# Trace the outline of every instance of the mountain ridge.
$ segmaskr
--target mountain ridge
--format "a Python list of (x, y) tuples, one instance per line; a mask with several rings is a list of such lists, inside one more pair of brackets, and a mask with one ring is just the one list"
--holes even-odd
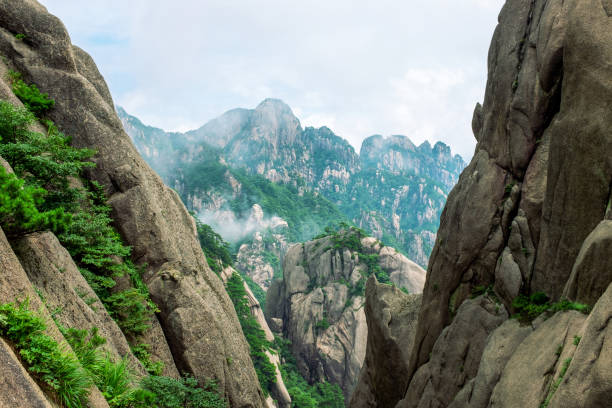
[[(465, 164), (459, 155), (452, 155), (449, 147), (440, 141), (433, 146), (427, 141), (417, 147), (405, 136), (397, 135), (389, 137), (373, 136), (364, 139), (359, 155), (349, 142), (337, 135), (326, 126), (303, 128), (289, 106), (279, 99), (267, 98), (254, 109), (237, 108), (228, 111), (197, 129), (183, 133), (168, 133), (164, 137), (160, 129), (140, 126), (141, 122), (121, 108), (117, 109), (127, 130), (143, 156), (186, 201), (206, 201), (201, 192), (190, 193), (190, 200), (182, 188), (188, 169), (197, 161), (218, 161), (228, 168), (242, 169), (251, 175), (259, 175), (274, 183), (292, 186), (301, 194), (308, 190), (329, 200), (354, 223), (388, 244), (395, 246), (420, 265), (425, 266), (434, 241), (437, 219), (447, 195)], [(410, 146), (413, 149), (398, 149), (395, 145)], [(159, 157), (159, 151), (164, 151), (164, 158)], [(303, 236), (304, 241), (313, 236)], [(190, 208), (198, 213), (199, 208)]]

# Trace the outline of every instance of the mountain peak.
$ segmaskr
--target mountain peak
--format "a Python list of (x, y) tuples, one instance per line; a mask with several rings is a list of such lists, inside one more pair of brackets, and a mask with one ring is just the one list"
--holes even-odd
[(273, 111), (286, 113), (288, 112), (293, 115), (291, 108), (285, 102), (280, 99), (272, 98), (265, 98), (255, 109), (255, 111), (269, 110), (273, 110)]

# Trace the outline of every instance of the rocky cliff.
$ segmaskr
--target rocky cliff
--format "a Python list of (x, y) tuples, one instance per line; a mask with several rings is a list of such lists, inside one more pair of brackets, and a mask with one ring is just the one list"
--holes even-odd
[[(96, 166), (85, 173), (85, 180), (99, 182), (110, 204), (113, 223), (127, 245), (132, 247), (131, 261), (143, 268), (143, 277), (152, 300), (160, 310), (153, 318), (149, 334), (153, 355), (166, 363), (166, 374), (178, 376), (178, 371), (190, 373), (203, 382), (214, 378), (222, 395), (235, 407), (260, 407), (265, 403), (236, 314), (220, 280), (210, 269), (197, 240), (193, 221), (176, 193), (169, 189), (138, 154), (116, 114), (108, 88), (89, 55), (72, 44), (63, 24), (34, 0), (2, 0), (0, 4), (1, 99), (17, 106), (22, 105), (12, 93), (7, 70), (19, 73), (25, 82), (35, 84), (56, 101), (45, 115), (62, 131), (71, 136), (75, 147), (95, 149), (93, 160)], [(66, 251), (51, 233), (36, 234), (8, 243), (2, 235), (2, 277), (9, 280), (2, 284), (2, 302), (11, 302), (28, 296), (34, 308), (42, 310), (48, 321), (52, 322), (38, 295), (51, 307), (65, 310), (59, 316), (61, 323), (86, 329), (98, 327), (108, 339), (108, 348), (119, 358), (126, 354), (140, 372), (144, 371), (132, 354), (120, 329), (105, 312)], [(104, 399), (98, 394), (92, 406), (106, 406)], [(62, 339), (52, 323), (48, 326), (52, 337)], [(15, 367), (16, 381), (24, 381), (23, 372)], [(11, 395), (10, 383), (0, 394)], [(40, 398), (32, 393), (31, 398)]]
[(424, 280), (424, 270), (390, 247), (383, 246), (375, 238), (365, 237), (359, 230), (349, 229), (291, 247), (285, 257), (283, 264), (283, 280), (274, 282), (267, 293), (266, 312), (267, 319), (276, 321), (284, 336), (291, 341), (291, 349), (297, 361), (298, 369), (309, 382), (324, 380), (341, 386), (347, 401), (357, 381), (365, 356), (368, 331), (364, 310), (364, 287), (368, 276), (377, 275), (380, 279), (412, 293), (420, 293)]
[[(478, 142), (475, 155), (449, 196), (430, 261), (415, 336), (407, 370), (394, 370), (392, 375), (402, 376), (397, 386), (404, 386), (403, 398), (390, 400), (376, 392), (368, 406), (396, 407), (605, 407), (612, 396), (610, 301), (612, 292), (610, 232), (612, 173), (611, 138), (612, 68), (608, 62), (612, 57), (612, 3), (600, 0), (560, 1), (507, 1), (502, 9), (489, 52), (489, 74), (484, 103), (476, 105), (472, 125)], [(389, 368), (380, 361), (368, 370), (378, 375)], [(385, 339), (399, 345), (389, 333)], [(406, 318), (405, 325), (414, 324), (413, 318)]]

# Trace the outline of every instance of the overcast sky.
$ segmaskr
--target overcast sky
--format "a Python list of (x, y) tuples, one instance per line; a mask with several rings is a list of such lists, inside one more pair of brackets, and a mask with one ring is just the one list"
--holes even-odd
[(195, 128), (228, 110), (236, 107), (253, 108), (266, 97), (280, 98), (290, 105), (304, 126), (327, 126), (353, 144), (358, 152), (362, 139), (373, 134), (404, 134), (416, 142), (442, 140), (467, 159), (472, 156), (475, 143), (471, 130), (471, 117), (475, 103), (483, 100), (488, 47), (503, 0), (274, 0), (86, 0), (39, 0), (53, 13), (63, 20), (74, 43), (91, 54), (108, 83), (116, 103), (147, 124), (170, 130), (184, 131)]

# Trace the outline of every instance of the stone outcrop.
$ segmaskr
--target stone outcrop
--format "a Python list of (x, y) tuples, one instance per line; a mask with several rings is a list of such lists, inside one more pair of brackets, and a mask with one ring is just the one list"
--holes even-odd
[(411, 292), (420, 292), (423, 284), (424, 272), (420, 267), (389, 247), (384, 247), (374, 238), (361, 238), (361, 248), (348, 248), (338, 243), (353, 232), (342, 231), (335, 235), (328, 236), (291, 247), (285, 256), (283, 264), (284, 281), (274, 281), (267, 294), (266, 305), (266, 317), (270, 320), (276, 318), (282, 320), (283, 335), (291, 341), (292, 354), (296, 357), (298, 369), (309, 382), (328, 381), (341, 387), (347, 401), (358, 380), (365, 355), (368, 330), (364, 308), (363, 289), (367, 278), (371, 273), (363, 258), (369, 256), (376, 258), (376, 262), (388, 275), (393, 283)]
[[(115, 225), (125, 240), (133, 249), (132, 255), (135, 263), (146, 266), (145, 280), (154, 301), (160, 309), (159, 321), (177, 369), (191, 373), (200, 379), (216, 378), (221, 391), (233, 407), (258, 407), (263, 405), (263, 397), (249, 355), (248, 348), (232, 305), (221, 281), (209, 268), (197, 240), (194, 223), (177, 194), (163, 184), (161, 180), (139, 156), (117, 117), (107, 86), (90, 56), (72, 44), (63, 24), (34, 0), (15, 1), (1, 0), (0, 5), (0, 52), (11, 68), (22, 73), (25, 80), (35, 84), (54, 98), (55, 105), (48, 115), (62, 131), (71, 136), (74, 146), (95, 149), (96, 168), (88, 172), (87, 177), (100, 183), (108, 196)], [(16, 33), (25, 34), (25, 41), (15, 38)], [(235, 361), (230, 369), (228, 360)]]
[(414, 337), (421, 295), (411, 294), (405, 294), (396, 287), (377, 283), (375, 277), (370, 277), (367, 282), (366, 290), (365, 311), (368, 328), (366, 355), (360, 374), (359, 381), (348, 405), (353, 408), (380, 406), (391, 406), (403, 397), (403, 391), (407, 384), (407, 371), (409, 363), (409, 355)]
[[(600, 0), (532, 1), (507, 0), (500, 14), (489, 52), (489, 75), (484, 102), (476, 106), (472, 123), (477, 143), (475, 155), (448, 198), (429, 265), (407, 379), (408, 385), (398, 407), (473, 407), (560, 406), (600, 407), (612, 396), (611, 358), (606, 347), (609, 341), (610, 245), (610, 209), (612, 178), (611, 134), (612, 66), (603, 62), (612, 59), (612, 28), (608, 3)], [(588, 317), (572, 310), (548, 313), (526, 326), (506, 318), (515, 312), (512, 302), (519, 294), (528, 296), (543, 291), (555, 303), (565, 298), (594, 306)]]

